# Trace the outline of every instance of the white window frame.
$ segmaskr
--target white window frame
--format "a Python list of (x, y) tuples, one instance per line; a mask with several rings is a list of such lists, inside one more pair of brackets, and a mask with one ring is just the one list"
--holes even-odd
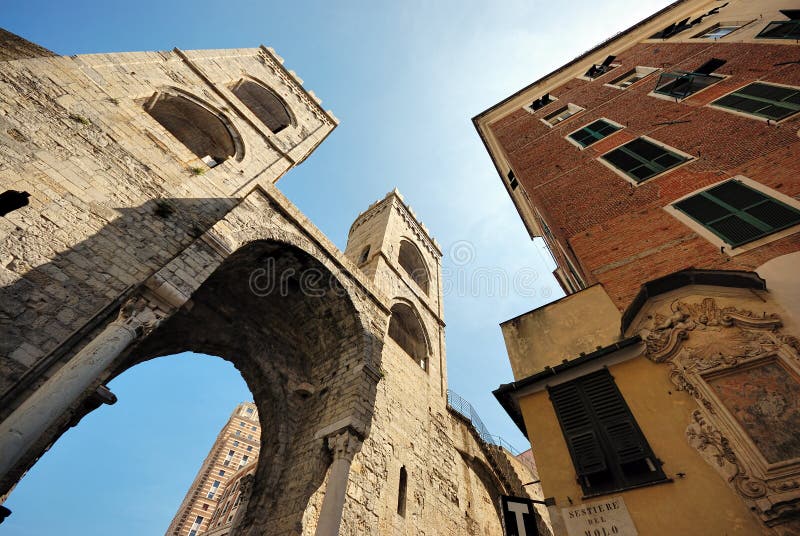
[(542, 110), (542, 109), (559, 100), (558, 98), (552, 95), (550, 95), (550, 101), (546, 104), (540, 108), (534, 110), (531, 108), (531, 104), (528, 104), (524, 106), (521, 108), (531, 114), (535, 114)]
[[(697, 160), (697, 157), (673, 147), (660, 141), (644, 135), (640, 135), (632, 139), (627, 140), (607, 150), (603, 153), (597, 156), (596, 160), (619, 176), (623, 178), (636, 187), (640, 187), (657, 178), (661, 177)], [(616, 149), (638, 138), (641, 138), (662, 148), (686, 158), (686, 160), (678, 165), (668, 169), (641, 182), (637, 182), (623, 171), (604, 159), (602, 157)]]
[[(564, 106), (562, 106), (557, 109), (550, 112), (544, 117), (541, 117), (540, 120), (542, 122), (550, 128), (553, 128), (559, 126), (577, 115), (586, 109), (572, 103), (568, 103)], [(559, 121), (555, 123), (551, 123), (546, 117), (551, 116), (562, 110), (571, 112), (570, 115)]]
[[(599, 117), (588, 122), (582, 126), (569, 132), (564, 137), (567, 141), (581, 150), (587, 149), (604, 140), (609, 138), (627, 128), (623, 125), (606, 117)], [(580, 145), (577, 141), (574, 140), (569, 136), (579, 131), (598, 120), (602, 120), (619, 128), (620, 129), (616, 131), (590, 145), (585, 147)]]
[(776, 120), (750, 114), (742, 111), (716, 105), (712, 103), (721, 98), (731, 94), (751, 84), (756, 83), (797, 90), (800, 90), (800, 86), (794, 86), (786, 84), (776, 83), (760, 80), (752, 80), (724, 94), (719, 96), (705, 106), (713, 109), (722, 111), (742, 117), (770, 124), (780, 124), (786, 121), (797, 118), (799, 114), (793, 114), (781, 120)]
[[(688, 99), (690, 99), (723, 82), (732, 75), (727, 75), (715, 73), (710, 73), (710, 76), (720, 78), (719, 81), (704, 88), (683, 98), (678, 98), (673, 96), (657, 93), (655, 92), (655, 88), (647, 94), (648, 96), (672, 102), (682, 102)], [(665, 72), (674, 72), (672, 71), (662, 71)]]
[[(610, 82), (603, 84), (605, 86), (617, 89), (623, 91), (641, 82), (652, 75), (654, 73), (661, 70), (660, 68), (643, 66), (636, 66), (636, 67), (626, 72), (620, 76), (614, 79)], [(620, 86), (618, 82), (623, 81), (635, 74), (641, 74), (642, 76), (640, 79), (624, 87)]]
[(701, 192), (712, 188), (730, 180), (738, 180), (747, 186), (796, 209), (800, 211), (800, 201), (742, 175), (736, 175), (705, 187), (700, 188), (672, 201), (663, 209), (699, 235), (714, 245), (728, 256), (733, 257), (795, 233), (800, 229), (800, 224), (787, 228), (734, 248), (700, 223), (678, 209), (674, 205)]
[[(722, 21), (712, 24), (696, 34), (692, 36), (692, 39), (700, 39), (712, 42), (718, 41), (726, 38), (732, 34), (753, 23), (756, 20), (752, 19), (747, 21)], [(712, 31), (721, 27), (736, 27), (736, 29), (718, 38), (712, 38), (704, 37), (705, 34), (712, 32)]]

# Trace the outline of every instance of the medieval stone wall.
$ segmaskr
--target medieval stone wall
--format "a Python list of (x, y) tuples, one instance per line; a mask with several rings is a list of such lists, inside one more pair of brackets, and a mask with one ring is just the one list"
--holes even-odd
[[(309, 153), (336, 124), (300, 87), (298, 79), (281, 68), (279, 58), (264, 48), (223, 51), (129, 53), (29, 59), (3, 62), (0, 72), (0, 189), (29, 192), (31, 203), (0, 218), (0, 322), (4, 335), (0, 344), (2, 391), (55, 351), (88, 322), (183, 251), (236, 204), (235, 198), (259, 183), (272, 183)], [(190, 95), (205, 103), (212, 112), (225, 117), (239, 137), (238, 155), (209, 170), (144, 110), (141, 104), (158, 90)], [(254, 77), (273, 88), (291, 108), (297, 124), (274, 136), (229, 92), (228, 85), (244, 76)], [(204, 262), (202, 255), (192, 261), (200, 271)]]

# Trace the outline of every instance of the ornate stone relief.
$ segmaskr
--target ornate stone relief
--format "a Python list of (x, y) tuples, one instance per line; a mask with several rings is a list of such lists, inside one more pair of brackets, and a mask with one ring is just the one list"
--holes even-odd
[(669, 376), (677, 391), (684, 391), (698, 402), (699, 408), (692, 413), (692, 420), (686, 431), (688, 441), (725, 479), (767, 526), (781, 525), (800, 514), (800, 378), (800, 341), (796, 336), (780, 333), (781, 320), (776, 314), (758, 314), (733, 307), (719, 307), (713, 298), (705, 298), (697, 302), (675, 300), (667, 313), (655, 313), (640, 334), (646, 346), (645, 355), (654, 362), (670, 364)]

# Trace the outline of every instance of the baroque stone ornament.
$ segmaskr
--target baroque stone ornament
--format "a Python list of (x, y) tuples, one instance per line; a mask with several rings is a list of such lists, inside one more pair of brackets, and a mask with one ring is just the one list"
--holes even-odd
[(796, 380), (800, 367), (800, 342), (796, 336), (780, 333), (781, 319), (775, 314), (759, 314), (729, 306), (721, 308), (713, 298), (704, 298), (696, 302), (677, 300), (670, 305), (669, 312), (654, 313), (647, 327), (640, 332), (648, 360), (669, 365), (669, 377), (677, 391), (685, 392), (697, 401), (699, 408), (693, 411), (686, 432), (688, 442), (729, 484), (766, 526), (784, 525), (800, 513), (800, 440), (793, 438), (800, 421), (800, 384)]

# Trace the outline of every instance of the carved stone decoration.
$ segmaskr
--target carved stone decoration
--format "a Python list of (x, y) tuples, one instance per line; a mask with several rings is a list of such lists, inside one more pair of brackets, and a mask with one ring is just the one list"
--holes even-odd
[(800, 449), (793, 435), (800, 425), (800, 371), (800, 340), (795, 336), (780, 333), (781, 319), (775, 314), (759, 314), (733, 307), (719, 307), (713, 298), (705, 298), (697, 302), (677, 300), (670, 305), (670, 312), (653, 314), (647, 327), (639, 332), (645, 344), (645, 354), (652, 362), (669, 364), (669, 377), (677, 391), (684, 391), (698, 402), (699, 408), (693, 411), (686, 432), (688, 442), (729, 484), (766, 526), (783, 525), (800, 514)]

